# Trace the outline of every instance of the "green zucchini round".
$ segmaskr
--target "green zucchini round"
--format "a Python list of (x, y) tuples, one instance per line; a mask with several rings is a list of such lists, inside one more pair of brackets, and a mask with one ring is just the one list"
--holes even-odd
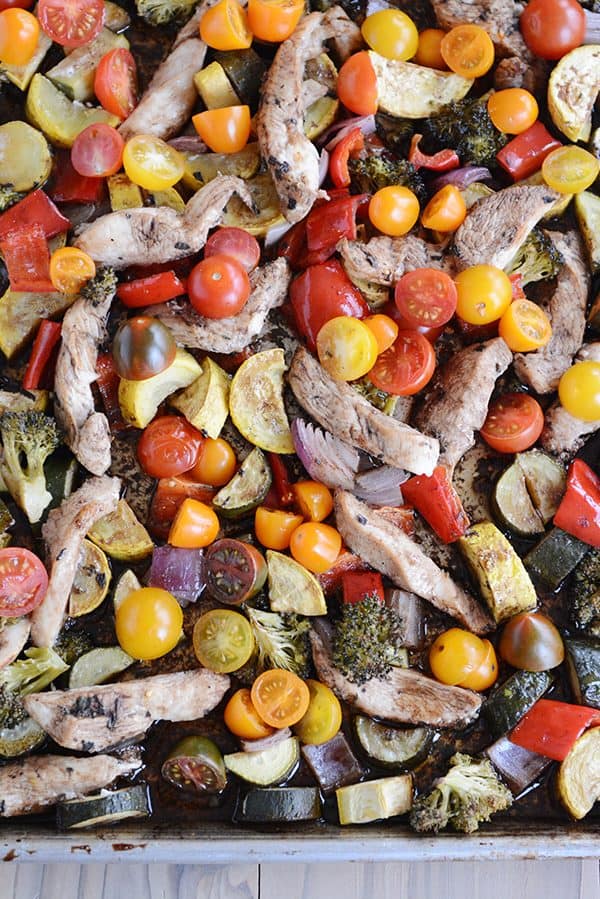
[(57, 824), (60, 829), (74, 829), (111, 824), (130, 818), (138, 818), (149, 817), (151, 810), (146, 785), (137, 785), (132, 787), (90, 796), (85, 798), (67, 801), (58, 804), (56, 809), (57, 819)]
[(361, 748), (368, 757), (383, 767), (412, 767), (425, 757), (433, 738), (433, 733), (429, 728), (421, 727), (399, 729), (381, 724), (366, 716), (356, 716), (354, 720), (354, 726), (357, 739)]
[(239, 799), (234, 817), (238, 822), (261, 823), (288, 823), (292, 821), (303, 821), (316, 820), (321, 817), (321, 805), (318, 788), (314, 787), (277, 787), (266, 789), (254, 789)]

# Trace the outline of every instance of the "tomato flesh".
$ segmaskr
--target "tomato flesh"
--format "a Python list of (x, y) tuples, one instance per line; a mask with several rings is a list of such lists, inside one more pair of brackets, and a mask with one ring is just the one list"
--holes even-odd
[(125, 48), (116, 48), (103, 56), (96, 71), (94, 82), (94, 92), (104, 109), (122, 119), (126, 118), (135, 108), (137, 100), (137, 70), (135, 60), (131, 52)]
[(375, 387), (394, 395), (407, 396), (416, 394), (430, 381), (435, 369), (435, 353), (429, 340), (422, 334), (415, 330), (399, 331), (397, 339), (391, 347), (379, 356), (368, 377)]
[(197, 459), (204, 439), (201, 433), (183, 418), (179, 416), (162, 416), (151, 422), (144, 431), (138, 443), (137, 456), (145, 472), (155, 478), (175, 477), (193, 468)]
[(177, 347), (169, 329), (157, 319), (144, 316), (136, 316), (123, 323), (118, 329), (113, 341), (113, 356), (116, 370), (120, 377), (130, 380), (145, 380), (163, 371), (170, 366), (175, 358)]
[(444, 272), (429, 268), (414, 270), (403, 275), (396, 284), (394, 298), (397, 308), (409, 327), (425, 326), (429, 328), (441, 327), (449, 321), (456, 311), (457, 299), (457, 290), (453, 280)]
[(6, 547), (0, 549), (0, 617), (15, 618), (28, 614), (40, 605), (44, 598), (48, 587), (48, 575), (46, 569), (40, 559), (27, 549), (20, 547)]
[(200, 617), (194, 626), (193, 635), (194, 650), (199, 661), (205, 667), (218, 673), (230, 673), (239, 669), (248, 661), (254, 649), (254, 639), (251, 627), (247, 619), (240, 613), (227, 609), (213, 609)]
[(105, 12), (103, 0), (39, 0), (37, 9), (37, 13), (42, 29), (55, 42), (69, 49), (77, 48), (92, 41), (99, 33), (103, 27)]
[(542, 431), (544, 423), (544, 416), (540, 404), (531, 396), (521, 393), (509, 393), (501, 397), (490, 405), (486, 419), (480, 433), (484, 440), (495, 450), (502, 453), (510, 453), (521, 452), (532, 446), (538, 439)]
[(238, 605), (252, 598), (262, 589), (267, 577), (267, 564), (261, 553), (252, 545), (239, 540), (225, 538), (217, 541), (207, 549), (204, 557), (205, 563), (207, 590), (216, 600), (227, 605)]
[(305, 682), (292, 672), (281, 669), (271, 669), (262, 673), (254, 682), (251, 689), (251, 696), (252, 702), (261, 718), (268, 724), (277, 728), (281, 728), (295, 724), (303, 717), (308, 708), (310, 700), (309, 689)]

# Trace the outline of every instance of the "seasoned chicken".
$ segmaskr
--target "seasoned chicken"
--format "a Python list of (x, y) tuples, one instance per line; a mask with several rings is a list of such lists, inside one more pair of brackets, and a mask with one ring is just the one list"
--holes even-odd
[(43, 756), (32, 756), (23, 760), (0, 766), (0, 817), (11, 817), (39, 811), (58, 802), (80, 798), (108, 786), (119, 777), (129, 775), (141, 766), (138, 760), (129, 761), (108, 755), (98, 755), (92, 758), (47, 755)]
[[(585, 421), (576, 418), (566, 411), (558, 400), (545, 412), (545, 423), (541, 438), (541, 446), (548, 452), (559, 456), (570, 457), (574, 455), (583, 444), (586, 437), (600, 429), (600, 420), (590, 421)], [(600, 341), (583, 346), (577, 355), (577, 361), (592, 361), (600, 363)]]
[(348, 275), (352, 280), (365, 281), (390, 287), (406, 272), (421, 268), (430, 267), (453, 271), (452, 257), (445, 255), (440, 247), (428, 243), (413, 235), (398, 238), (380, 236), (371, 238), (368, 242), (358, 241), (351, 241), (345, 238), (340, 241), (337, 248), (341, 256), (342, 263)]
[(256, 122), (258, 139), (262, 157), (266, 162), (273, 177), (279, 198), (282, 212), (289, 222), (296, 223), (308, 213), (319, 194), (319, 156), (314, 144), (305, 136), (303, 128), (303, 76), (306, 62), (319, 55), (325, 42), (337, 34), (346, 37), (350, 34), (361, 36), (358, 27), (351, 22), (340, 8), (334, 6), (324, 13), (313, 12), (302, 19), (291, 36), (280, 45), (264, 82)]
[(41, 532), (47, 548), (47, 561), (50, 571), (49, 585), (45, 598), (32, 614), (31, 639), (35, 646), (48, 647), (53, 645), (62, 626), (78, 563), (83, 540), (94, 523), (115, 509), (119, 500), (120, 479), (104, 476), (89, 478), (56, 509), (51, 510)]
[(487, 415), (489, 401), (497, 378), (511, 365), (512, 353), (502, 338), (495, 338), (484, 343), (474, 344), (453, 355), (438, 372), (415, 421), (417, 427), (439, 440), (441, 448), (440, 463), (452, 469), (475, 441), (474, 432), (481, 428)]
[(18, 656), (26, 644), (29, 638), (31, 627), (31, 622), (29, 616), (24, 616), (13, 620), (5, 620), (3, 624), (0, 621), (0, 669), (1, 669), (12, 663)]
[(554, 294), (544, 306), (552, 325), (552, 335), (548, 345), (536, 351), (515, 356), (515, 370), (520, 379), (538, 393), (545, 394), (557, 389), (560, 378), (569, 367), (575, 354), (582, 345), (586, 323), (585, 315), (590, 283), (589, 269), (579, 232), (575, 230), (563, 234), (558, 232), (548, 232), (565, 261), (559, 273)]
[(254, 270), (250, 277), (252, 292), (245, 307), (235, 316), (221, 319), (207, 319), (196, 313), (187, 300), (175, 300), (150, 308), (147, 314), (159, 318), (171, 331), (177, 343), (184, 346), (219, 353), (230, 353), (239, 352), (249, 345), (261, 332), (272, 309), (279, 307), (285, 302), (291, 275), (285, 259), (279, 258)]
[(111, 439), (109, 426), (105, 415), (96, 411), (91, 385), (97, 378), (96, 365), (99, 346), (106, 336), (106, 323), (116, 289), (116, 279), (113, 274), (104, 273), (99, 276), (108, 283), (106, 291), (100, 296), (96, 286), (99, 282), (98, 277), (91, 282), (91, 288), (84, 287), (79, 298), (67, 311), (64, 317), (61, 334), (61, 342), (57, 360), (54, 385), (55, 402), (54, 407), (56, 418), (66, 435), (65, 441), (81, 464), (93, 474), (102, 475), (109, 469), (111, 460)]
[(120, 269), (133, 265), (147, 265), (172, 261), (198, 252), (203, 248), (210, 230), (219, 224), (226, 206), (233, 195), (237, 194), (250, 207), (254, 206), (251, 196), (242, 179), (228, 176), (218, 176), (194, 194), (188, 202), (183, 213), (179, 213), (169, 207), (144, 207), (122, 210), (102, 216), (80, 230), (75, 245), (84, 250), (98, 263)]
[(298, 401), (315, 420), (340, 440), (364, 450), (392, 467), (399, 468), (418, 474), (431, 474), (437, 462), (439, 451), (438, 441), (427, 436), (380, 411), (348, 384), (333, 379), (306, 349), (299, 347), (294, 355), (288, 374), (288, 381)]
[(161, 675), (125, 682), (61, 691), (45, 692), (28, 695), (24, 701), (27, 712), (59, 746), (85, 752), (97, 753), (142, 737), (155, 720), (188, 721), (203, 717), (218, 705), (230, 686), (230, 678), (203, 668)]
[(376, 570), (387, 576), (397, 586), (427, 600), (438, 609), (459, 621), (471, 631), (481, 634), (493, 628), (493, 622), (482, 606), (429, 558), (414, 541), (377, 511), (348, 493), (337, 489), (334, 500), (336, 525), (348, 547)]
[(464, 222), (455, 234), (452, 249), (459, 270), (478, 264), (491, 264), (503, 270), (510, 264), (534, 227), (558, 199), (560, 195), (545, 186), (532, 186), (516, 185), (496, 192), (480, 200), (470, 209)]
[(310, 634), (313, 660), (320, 680), (332, 689), (334, 693), (355, 711), (391, 722), (407, 724), (423, 724), (440, 728), (464, 726), (476, 718), (479, 712), (482, 700), (477, 693), (458, 687), (444, 685), (414, 670), (394, 667), (386, 679), (374, 678), (361, 685), (354, 684), (333, 666), (330, 651), (325, 639), (313, 629)]

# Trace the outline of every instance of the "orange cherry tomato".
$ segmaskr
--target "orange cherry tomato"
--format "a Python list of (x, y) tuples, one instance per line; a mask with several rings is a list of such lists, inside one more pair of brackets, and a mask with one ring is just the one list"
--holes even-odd
[(441, 42), (440, 48), (442, 56), (448, 67), (457, 74), (465, 78), (476, 78), (486, 74), (493, 65), (495, 53), (493, 43), (488, 33), (479, 26), (471, 24), (463, 24), (451, 29), (444, 37)]
[(480, 638), (471, 632), (458, 628), (451, 628), (439, 636), (431, 646), (429, 654), (429, 661), (432, 673), (437, 680), (450, 686), (460, 684), (473, 672), (479, 669), (487, 655), (488, 649)]
[(75, 247), (61, 247), (53, 252), (50, 259), (50, 278), (55, 289), (60, 292), (71, 295), (78, 293), (83, 285), (95, 276), (96, 268), (94, 261), (87, 253)]
[(364, 324), (367, 325), (374, 335), (378, 346), (379, 355), (391, 347), (397, 338), (399, 328), (396, 322), (390, 317), (381, 313), (376, 313), (364, 319)]
[(254, 36), (260, 40), (271, 42), (281, 42), (287, 39), (293, 32), (304, 11), (304, 0), (248, 0), (248, 25)]
[(215, 487), (219, 487), (228, 483), (235, 473), (237, 465), (236, 455), (229, 443), (221, 438), (205, 438), (200, 447), (198, 458), (190, 473), (192, 477), (201, 483)]
[(430, 28), (420, 32), (417, 51), (413, 61), (417, 64), (441, 70), (447, 70), (447, 65), (441, 53), (441, 43), (446, 33), (443, 29)]
[(524, 393), (509, 393), (500, 397), (490, 405), (486, 419), (480, 431), (482, 438), (496, 451), (502, 453), (512, 453), (521, 452), (531, 447), (538, 439), (543, 429), (544, 423), (544, 413), (539, 403), (532, 397)]
[(539, 109), (536, 99), (529, 91), (521, 88), (511, 88), (491, 93), (487, 105), (489, 116), (497, 129), (508, 134), (519, 134), (525, 131), (534, 124), (538, 117)]
[(310, 571), (316, 574), (324, 573), (332, 566), (341, 551), (342, 539), (338, 531), (331, 526), (318, 522), (308, 522), (299, 526), (292, 534), (290, 542), (290, 551), (294, 559)]
[(293, 485), (293, 490), (297, 504), (304, 518), (318, 522), (322, 521), (330, 515), (333, 509), (333, 498), (330, 490), (325, 485), (315, 481), (308, 480), (306, 481), (300, 481)]
[(499, 334), (513, 352), (525, 352), (539, 349), (548, 343), (552, 335), (552, 328), (549, 318), (541, 307), (531, 301), (522, 298), (514, 301), (508, 308), (502, 316), (499, 323)]
[(337, 82), (337, 91), (339, 99), (347, 109), (358, 115), (369, 115), (377, 112), (378, 104), (378, 92), (376, 75), (367, 51), (361, 51), (349, 57), (339, 70)]
[(40, 28), (38, 20), (33, 14), (21, 8), (11, 7), (0, 12), (0, 62), (9, 65), (21, 66), (27, 64), (31, 59), (36, 49)]
[(255, 511), (255, 535), (262, 545), (268, 548), (280, 551), (288, 548), (292, 534), (303, 522), (303, 517), (294, 513), (280, 510), (272, 510), (260, 505)]
[(251, 121), (250, 110), (247, 105), (239, 105), (207, 110), (193, 116), (192, 120), (196, 131), (209, 148), (215, 152), (228, 154), (240, 152), (246, 145), (250, 134), (250, 125)]
[(475, 669), (471, 672), (460, 682), (459, 686), (477, 691), (481, 691), (489, 689), (496, 681), (498, 676), (498, 663), (495, 650), (493, 646), (489, 640), (483, 640), (484, 645), (487, 647), (487, 653), (479, 667)]
[(430, 200), (422, 214), (422, 224), (426, 228), (442, 232), (451, 232), (458, 229), (466, 217), (467, 210), (465, 202), (458, 188), (454, 185), (448, 184), (439, 190)]
[(269, 736), (274, 733), (275, 729), (267, 724), (261, 719), (252, 702), (250, 689), (244, 688), (236, 691), (228, 702), (223, 713), (224, 721), (229, 730), (238, 737), (245, 740), (261, 739)]
[(211, 544), (217, 537), (219, 530), (219, 522), (216, 514), (211, 508), (201, 501), (191, 498), (186, 498), (178, 510), (169, 533), (168, 542), (174, 546), (184, 548), (202, 548)]
[(369, 218), (374, 227), (384, 234), (391, 236), (402, 236), (412, 229), (418, 218), (420, 209), (417, 197), (410, 189), (399, 185), (391, 185), (378, 190), (372, 197), (369, 203), (368, 212)]
[(309, 686), (296, 675), (288, 670), (280, 669), (271, 669), (262, 673), (254, 682), (251, 689), (251, 700), (259, 716), (268, 724), (278, 729), (290, 726), (298, 722), (304, 715), (308, 708), (310, 700)]
[(210, 47), (216, 50), (224, 51), (246, 49), (250, 47), (252, 42), (252, 33), (248, 26), (246, 10), (235, 0), (220, 0), (215, 5), (205, 11), (200, 21), (199, 30), (201, 39)]

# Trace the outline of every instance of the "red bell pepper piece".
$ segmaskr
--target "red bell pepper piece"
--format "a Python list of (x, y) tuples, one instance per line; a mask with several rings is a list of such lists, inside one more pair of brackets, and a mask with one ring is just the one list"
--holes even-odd
[(160, 479), (150, 505), (148, 524), (150, 530), (157, 539), (167, 539), (173, 521), (179, 508), (186, 498), (191, 498), (210, 504), (217, 491), (210, 487), (192, 480), (184, 476)]
[(295, 501), (295, 497), (292, 485), (290, 481), (288, 471), (280, 455), (276, 453), (268, 452), (267, 454), (273, 477), (275, 492), (276, 492), (278, 508), (288, 508), (294, 505)]
[(173, 270), (169, 270), (131, 281), (119, 284), (117, 291), (117, 297), (129, 308), (139, 308), (164, 302), (185, 294), (186, 286), (177, 276)]
[(385, 601), (384, 589), (381, 575), (377, 572), (371, 571), (367, 571), (361, 572), (351, 571), (343, 573), (341, 578), (344, 604), (353, 604), (362, 601), (368, 597), (373, 597), (383, 604)]
[(11, 290), (18, 292), (51, 292), (55, 290), (50, 278), (49, 263), (50, 257), (47, 240), (40, 225), (29, 225), (25, 227), (15, 228), (0, 237), (0, 247), (8, 273)]
[(103, 199), (105, 191), (105, 178), (87, 177), (79, 174), (72, 166), (69, 152), (61, 153), (55, 166), (50, 193), (54, 201), (60, 203), (90, 203), (97, 204)]
[(49, 197), (41, 190), (35, 190), (0, 216), (0, 240), (10, 235), (12, 231), (36, 226), (41, 230), (46, 240), (68, 230), (71, 226), (70, 221), (62, 215)]
[(463, 536), (469, 526), (469, 520), (462, 506), (460, 499), (453, 486), (447, 468), (438, 465), (431, 476), (418, 475), (411, 478), (403, 484), (401, 488), (404, 499), (410, 504), (414, 506), (444, 543), (451, 543)]
[(432, 155), (425, 154), (418, 148), (423, 136), (419, 134), (416, 134), (412, 137), (408, 156), (408, 160), (414, 167), (417, 171), (422, 168), (438, 172), (446, 172), (459, 167), (460, 163), (459, 157), (455, 150), (449, 149), (444, 149), (439, 151)]
[(336, 145), (331, 153), (329, 163), (329, 174), (336, 188), (344, 188), (349, 186), (351, 181), (350, 175), (348, 167), (348, 162), (351, 155), (360, 152), (364, 147), (365, 143), (363, 134), (360, 127), (355, 127), (344, 136)]
[(111, 429), (117, 431), (125, 429), (127, 426), (122, 416), (118, 396), (120, 379), (115, 367), (113, 358), (111, 353), (100, 353), (97, 358), (96, 365), (97, 378), (95, 382), (102, 401), (108, 422)]
[(364, 201), (365, 195), (355, 195), (335, 198), (314, 207), (309, 214), (306, 221), (306, 237), (307, 247), (310, 254), (328, 251), (330, 256), (334, 253), (338, 242), (343, 238), (354, 240), (357, 234), (356, 221), (357, 210)]
[(575, 705), (553, 700), (539, 699), (509, 734), (510, 741), (524, 748), (557, 761), (563, 761), (580, 735), (591, 726), (600, 725), (600, 711), (586, 706)]
[(581, 459), (574, 459), (568, 474), (566, 492), (554, 517), (554, 524), (558, 527), (585, 542), (600, 549), (600, 479), (590, 467)]
[(298, 330), (306, 338), (309, 348), (314, 350), (316, 346), (316, 338), (321, 327), (332, 318), (344, 315), (362, 318), (370, 314), (370, 310), (362, 294), (350, 281), (339, 261), (333, 259), (308, 268), (292, 282), (290, 289), (290, 299)]
[(510, 141), (496, 154), (496, 158), (499, 163), (516, 182), (530, 176), (540, 169), (544, 160), (549, 153), (561, 146), (560, 142), (554, 138), (540, 121), (536, 121), (530, 128), (515, 137)]
[(34, 341), (29, 361), (23, 378), (22, 385), (25, 390), (33, 390), (38, 389), (43, 374), (59, 341), (61, 332), (61, 324), (48, 320), (43, 320), (40, 325)]
[(360, 557), (353, 554), (343, 547), (338, 557), (331, 567), (323, 573), (316, 576), (324, 592), (328, 595), (341, 586), (343, 574), (350, 572), (369, 571), (366, 565)]
[(306, 240), (306, 224), (304, 219), (291, 227), (281, 239), (277, 249), (277, 255), (285, 258), (293, 269), (300, 269), (300, 260), (307, 251)]

